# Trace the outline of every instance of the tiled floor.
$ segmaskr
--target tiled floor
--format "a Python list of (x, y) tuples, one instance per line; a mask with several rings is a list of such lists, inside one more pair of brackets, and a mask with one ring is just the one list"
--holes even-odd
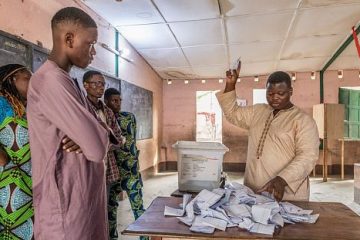
[[(346, 205), (359, 215), (360, 215), (360, 206), (352, 201), (354, 192), (353, 185), (353, 181), (350, 177), (344, 180), (340, 180), (338, 176), (331, 176), (328, 178), (328, 182), (323, 182), (321, 177), (311, 178), (311, 192), (310, 201), (335, 202), (340, 202)], [(160, 173), (144, 181), (144, 198), (145, 206), (148, 206), (155, 197), (160, 196), (168, 196), (177, 189), (177, 172), (172, 173)], [(125, 229), (128, 225), (134, 221), (133, 218), (128, 199), (121, 201), (118, 210), (118, 228), (119, 232)], [(243, 183), (243, 174), (237, 173), (228, 173), (228, 180)], [(137, 237), (121, 236), (118, 239), (127, 240), (133, 240), (138, 239)]]

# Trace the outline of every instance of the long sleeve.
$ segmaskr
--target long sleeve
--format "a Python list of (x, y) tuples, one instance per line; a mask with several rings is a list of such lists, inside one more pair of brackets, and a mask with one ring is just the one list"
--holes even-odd
[(61, 79), (61, 77), (54, 77), (53, 81), (47, 85), (44, 85), (39, 96), (39, 107), (45, 118), (76, 143), (80, 146), (86, 158), (91, 161), (99, 162), (103, 161), (107, 152), (109, 141), (108, 132), (89, 111), (81, 101), (79, 94), (73, 85), (66, 82), (68, 79)]
[(297, 126), (295, 138), (295, 156), (291, 162), (277, 175), (281, 177), (287, 182), (290, 189), (295, 193), (306, 178), (310, 173), (314, 167), (318, 159), (319, 153), (319, 137), (317, 128), (314, 120), (311, 117), (307, 116), (302, 121), (298, 121)]
[(254, 113), (254, 108), (253, 106), (241, 107), (237, 105), (236, 99), (236, 95), (235, 90), (228, 93), (218, 92), (216, 95), (223, 112), (227, 120), (234, 125), (248, 130), (250, 127)]
[(107, 120), (107, 123), (108, 127), (112, 130), (113, 135), (116, 140), (118, 144), (110, 144), (110, 149), (108, 150), (112, 151), (118, 149), (122, 146), (122, 142), (123, 142), (122, 132), (117, 122), (115, 115), (112, 111), (111, 109), (104, 105), (104, 109)]

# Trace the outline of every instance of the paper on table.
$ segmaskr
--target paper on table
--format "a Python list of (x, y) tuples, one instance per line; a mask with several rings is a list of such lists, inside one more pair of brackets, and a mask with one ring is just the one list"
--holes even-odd
[(178, 217), (176, 218), (185, 224), (189, 226), (191, 226), (193, 222), (193, 219), (188, 218), (190, 217), (184, 216), (186, 217)]
[(202, 220), (204, 224), (215, 228), (223, 231), (226, 231), (227, 223), (227, 221), (223, 221), (225, 220), (210, 217), (206, 217), (202, 219)]
[(272, 209), (262, 205), (253, 205), (251, 211), (253, 219), (256, 222), (264, 224), (268, 224), (268, 220), (269, 220), (271, 215), (271, 211)]
[(179, 217), (184, 215), (186, 206), (191, 198), (192, 196), (189, 194), (184, 194), (183, 197), (182, 209), (174, 208), (166, 206), (165, 205), (164, 215), (167, 216), (179, 216)]
[(288, 202), (281, 202), (280, 205), (282, 209), (281, 212), (282, 217), (283, 217), (285, 222), (293, 222), (291, 223), (297, 222), (314, 223), (318, 220), (319, 214), (309, 215), (314, 211), (310, 210), (305, 210), (295, 205)]
[(308, 215), (312, 213), (314, 211), (312, 210), (305, 210), (295, 205), (288, 202), (281, 202), (280, 205), (287, 213), (301, 215)]
[(217, 211), (221, 213), (226, 216), (227, 216), (226, 211), (221, 207), (217, 207), (216, 210)]
[(250, 232), (263, 234), (272, 235), (273, 235), (275, 229), (275, 225), (271, 224), (269, 224), (265, 225), (260, 223), (256, 223), (251, 227)]
[(233, 182), (228, 184), (227, 183), (226, 188), (228, 188), (234, 190), (239, 190), (248, 194), (250, 193), (254, 194), (254, 192), (248, 187), (242, 184), (235, 182)]
[(237, 204), (235, 205), (223, 206), (224, 210), (227, 212), (228, 216), (236, 217), (241, 218), (247, 217), (251, 217), (250, 209), (251, 208), (244, 204)]
[(193, 207), (195, 200), (194, 198), (193, 200), (189, 202), (185, 208), (186, 214), (189, 219), (193, 220), (195, 216), (194, 213), (194, 205)]
[(234, 217), (230, 217), (231, 222), (236, 223), (234, 224), (238, 224), (244, 221), (242, 220), (245, 218)]
[(227, 189), (225, 191), (225, 196), (220, 199), (220, 201), (219, 201), (212, 206), (211, 208), (215, 209), (218, 208), (218, 207), (223, 205), (229, 203), (230, 198), (232, 191), (233, 190)]
[(216, 210), (214, 210), (210, 208), (206, 210), (202, 210), (201, 212), (201, 216), (206, 217), (211, 217), (219, 219), (221, 219), (227, 222), (231, 222), (229, 218), (228, 218), (226, 214), (223, 214), (223, 213)]
[(204, 189), (196, 196), (194, 200), (196, 201), (200, 209), (205, 209), (210, 207), (220, 200), (222, 196), (222, 195), (217, 194)]
[(238, 224), (239, 228), (241, 228), (245, 229), (249, 231), (253, 226), (255, 224), (252, 220), (248, 218), (244, 218), (239, 224), (239, 226)]
[(227, 224), (227, 228), (236, 227), (238, 227), (238, 224), (236, 223), (231, 223), (233, 222)]
[(215, 230), (215, 228), (204, 224), (203, 219), (201, 216), (196, 216), (194, 222), (193, 221), (191, 228), (190, 226), (190, 231), (204, 233), (210, 233), (210, 234), (214, 232)]
[(274, 214), (270, 219), (270, 222), (276, 225), (283, 227), (284, 225), (284, 220), (282, 216), (278, 213)]
[(191, 226), (191, 231), (206, 233), (211, 233), (215, 231), (215, 228), (225, 231), (226, 227), (232, 227), (237, 226), (248, 230), (248, 231), (265, 234), (273, 234), (274, 230), (276, 226), (284, 226), (284, 223), (291, 223), (300, 222), (315, 223), (320, 215), (316, 214), (311, 216), (312, 210), (305, 210), (286, 202), (279, 203), (270, 198), (271, 196), (265, 194), (265, 196), (252, 193), (239, 184), (233, 184), (229, 189), (216, 189), (212, 192), (205, 190), (201, 191), (194, 199), (190, 201), (190, 195), (183, 197), (182, 208), (175, 208), (165, 207), (165, 213), (174, 216), (182, 216), (185, 207), (186, 217), (178, 217), (179, 221)]
[(316, 222), (319, 216), (319, 214), (309, 215), (300, 215), (292, 214), (284, 213), (286, 214), (282, 214), (283, 218), (289, 221), (294, 222), (314, 223)]
[(271, 209), (271, 216), (272, 216), (280, 212), (281, 209), (279, 204), (277, 203), (279, 202), (274, 201), (272, 202), (268, 202), (261, 205), (265, 206), (266, 206), (266, 207)]
[(310, 217), (308, 223), (312, 223), (312, 224), (316, 222), (319, 217), (319, 214), (316, 214), (308, 216)]
[(221, 188), (215, 188), (217, 189), (213, 189), (212, 192), (222, 196), (225, 194), (226, 190)]
[(269, 193), (270, 192), (263, 191), (265, 192), (261, 192), (261, 196), (262, 195), (268, 198), (273, 200), (274, 202), (275, 200), (274, 195)]
[(179, 209), (166, 206), (165, 205), (164, 216), (183, 216), (185, 212), (184, 209)]
[(239, 201), (237, 202), (243, 204), (248, 204), (252, 205), (256, 203), (256, 197), (251, 196), (248, 194), (240, 190), (235, 190), (234, 194), (235, 198)]
[(192, 195), (190, 194), (184, 194), (183, 197), (183, 201), (181, 205), (181, 206), (185, 211), (186, 206), (190, 201), (192, 197)]
[(268, 203), (269, 202), (274, 202), (275, 200), (263, 195), (255, 194), (249, 194), (249, 196), (254, 197), (256, 200), (256, 204)]

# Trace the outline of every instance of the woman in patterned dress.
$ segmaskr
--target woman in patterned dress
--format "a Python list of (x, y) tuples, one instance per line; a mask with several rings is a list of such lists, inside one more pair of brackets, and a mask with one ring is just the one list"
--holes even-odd
[(28, 240), (33, 239), (33, 218), (32, 195), (31, 165), (27, 123), (25, 111), (26, 101), (26, 95), (31, 73), (26, 67), (18, 64), (10, 64), (0, 67), (0, 240), (16, 240), (21, 239)]

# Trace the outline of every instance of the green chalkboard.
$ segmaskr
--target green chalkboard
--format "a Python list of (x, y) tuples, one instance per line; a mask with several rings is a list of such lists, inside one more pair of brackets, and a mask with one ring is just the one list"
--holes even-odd
[(130, 83), (122, 80), (121, 83), (121, 87), (122, 105), (121, 107), (122, 111), (126, 111), (131, 112), (135, 115), (137, 122), (137, 134), (136, 139), (148, 139), (153, 137), (153, 92)]
[(6, 33), (2, 32), (0, 32), (0, 66), (6, 65), (7, 64), (11, 64), (15, 63), (24, 65), (30, 68), (31, 70), (31, 46), (28, 45), (21, 40), (21, 39)]

